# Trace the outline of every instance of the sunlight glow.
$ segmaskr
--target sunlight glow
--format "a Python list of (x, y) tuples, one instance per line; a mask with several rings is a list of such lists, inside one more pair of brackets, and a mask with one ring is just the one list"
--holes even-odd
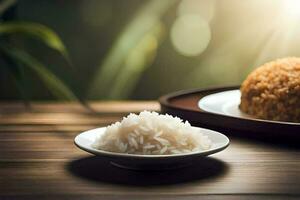
[(258, 66), (268, 61), (283, 57), (299, 55), (299, 49), (300, 41), (298, 36), (300, 33), (299, 25), (300, 15), (300, 1), (296, 0), (282, 0), (280, 5), (276, 6), (281, 8), (281, 14), (277, 20), (274, 20), (274, 23), (272, 32), (265, 42), (264, 46), (261, 49), (258, 55), (256, 60), (253, 65)]
[(286, 13), (285, 11), (284, 15), (286, 15), (289, 19), (298, 20), (299, 20), (300, 16), (300, 1), (298, 0), (284, 0), (283, 2)]

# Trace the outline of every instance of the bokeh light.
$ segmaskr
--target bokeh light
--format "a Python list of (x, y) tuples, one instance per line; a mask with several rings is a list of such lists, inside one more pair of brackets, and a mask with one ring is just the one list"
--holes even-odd
[(210, 41), (211, 37), (211, 33), (210, 28), (206, 20), (203, 19), (200, 15), (192, 14), (183, 15), (178, 17), (175, 21), (171, 29), (171, 40), (174, 47), (178, 52), (186, 56), (196, 56), (201, 54), (207, 47)]

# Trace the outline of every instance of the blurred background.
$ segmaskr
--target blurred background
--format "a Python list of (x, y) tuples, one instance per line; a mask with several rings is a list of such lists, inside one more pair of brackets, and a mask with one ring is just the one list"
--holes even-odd
[(1, 23), (0, 28), (0, 100), (29, 100), (102, 99), (155, 99), (164, 94), (178, 90), (219, 86), (237, 85), (241, 83), (250, 71), (267, 61), (286, 56), (299, 56), (300, 52), (299, 26), (300, 14), (300, 1), (296, 0), (136, 0), (25, 0), (2, 0), (0, 4)]

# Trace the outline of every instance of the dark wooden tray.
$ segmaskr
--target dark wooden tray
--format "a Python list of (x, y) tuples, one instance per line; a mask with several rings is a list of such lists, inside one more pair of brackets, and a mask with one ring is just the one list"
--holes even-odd
[(198, 101), (205, 96), (211, 94), (215, 93), (229, 90), (238, 89), (240, 86), (233, 86), (231, 87), (227, 87), (207, 89), (201, 89), (185, 91), (181, 91), (163, 96), (159, 100), (161, 107), (161, 112), (170, 114), (181, 118), (190, 122), (194, 126), (209, 128), (228, 133), (232, 133), (240, 135), (255, 136), (269, 138), (277, 138), (283, 136), (291, 138), (300, 137), (300, 123), (292, 123), (271, 121), (267, 120), (255, 119), (248, 119), (237, 117), (229, 116), (213, 113), (208, 112), (201, 110), (198, 106)]

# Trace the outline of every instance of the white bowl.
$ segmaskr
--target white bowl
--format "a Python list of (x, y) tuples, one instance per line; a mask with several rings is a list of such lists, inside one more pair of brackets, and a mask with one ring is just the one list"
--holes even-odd
[(208, 150), (191, 152), (191, 153), (174, 154), (166, 155), (148, 155), (136, 154), (118, 153), (101, 150), (96, 149), (92, 147), (92, 144), (95, 140), (97, 136), (101, 136), (105, 131), (105, 127), (102, 128), (98, 128), (83, 132), (75, 137), (74, 141), (77, 147), (92, 154), (109, 158), (112, 164), (116, 166), (129, 169), (142, 170), (158, 170), (171, 169), (183, 167), (192, 164), (194, 160), (200, 157), (207, 156), (223, 150), (229, 145), (229, 139), (224, 135), (218, 132), (207, 129), (194, 127), (200, 129), (203, 134), (208, 136), (212, 143), (212, 147)]

